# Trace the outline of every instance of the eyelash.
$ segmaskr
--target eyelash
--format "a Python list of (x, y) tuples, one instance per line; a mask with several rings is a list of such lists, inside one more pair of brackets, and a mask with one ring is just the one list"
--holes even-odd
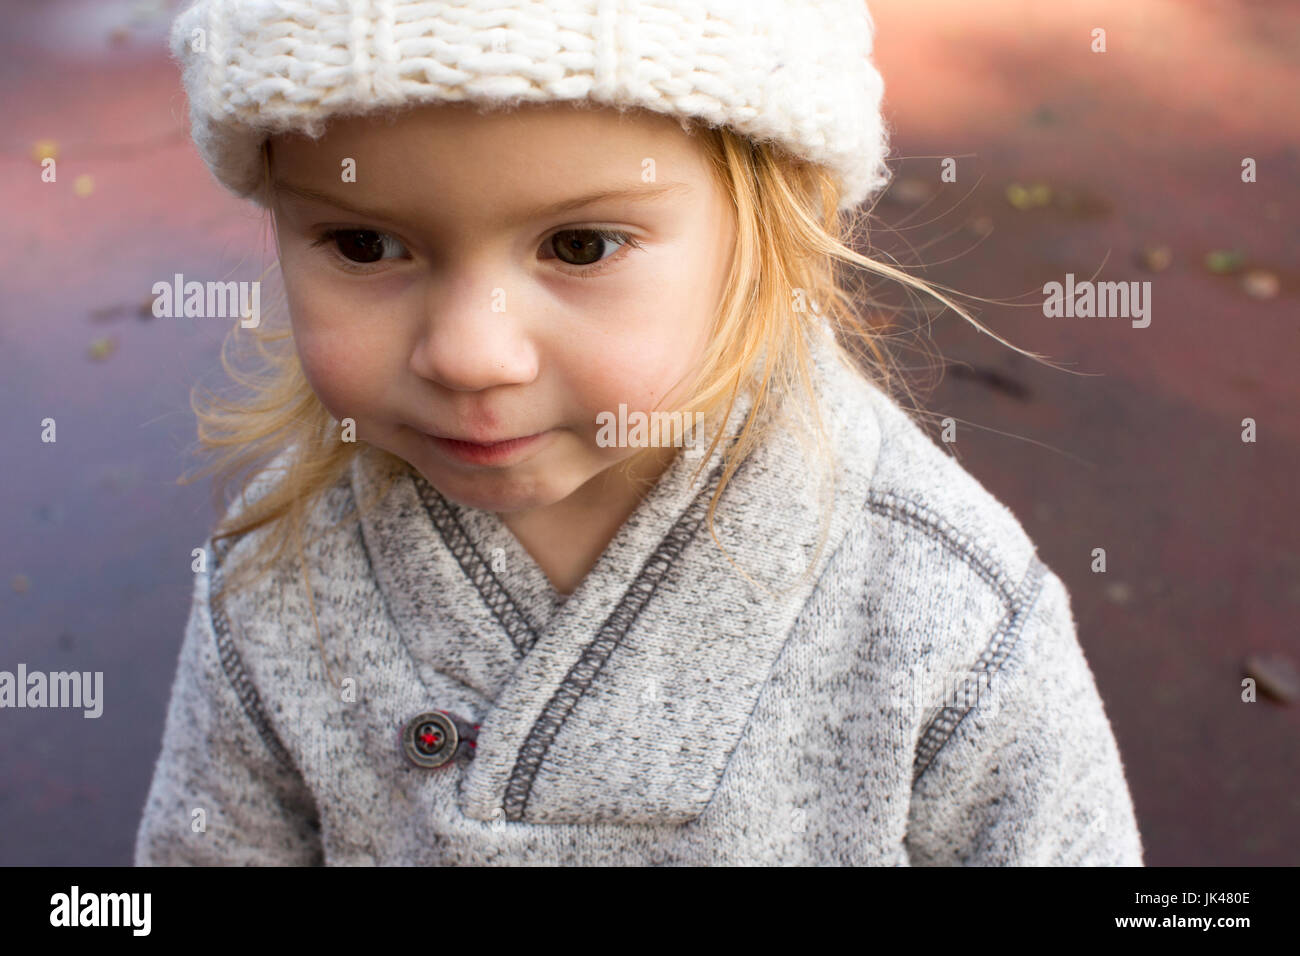
[[(600, 228), (575, 228), (569, 227), (550, 234), (545, 241), (544, 247), (551, 246), (555, 237), (561, 233), (568, 232), (588, 233), (608, 242), (617, 243), (620, 249), (625, 248), (638, 249), (644, 247), (635, 237), (624, 231)], [(586, 266), (566, 265), (568, 270), (562, 270), (565, 274), (578, 278), (594, 278), (616, 260), (617, 254)], [(319, 237), (310, 244), (312, 248), (326, 245), (335, 241), (339, 235), (356, 232), (374, 232), (383, 237), (395, 238), (378, 230), (337, 227), (333, 227), (323, 231)], [(358, 263), (348, 259), (339, 252), (336, 245), (330, 249), (341, 268), (356, 273), (367, 273), (372, 271), (369, 267), (379, 263)], [(557, 261), (563, 262), (556, 256)]]

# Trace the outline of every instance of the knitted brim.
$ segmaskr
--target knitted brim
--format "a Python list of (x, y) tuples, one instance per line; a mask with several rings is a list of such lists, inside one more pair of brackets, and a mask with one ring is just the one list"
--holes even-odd
[(863, 0), (413, 0), (197, 0), (173, 22), (170, 49), (182, 66), (195, 144), (217, 180), (238, 195), (258, 201), (261, 145), (270, 134), (293, 132), (318, 137), (330, 118), (438, 102), (476, 102), (488, 107), (582, 100), (615, 107), (634, 107), (732, 129), (756, 141), (777, 143), (796, 155), (827, 166), (842, 183), (841, 209), (853, 208), (889, 181), (887, 129), (881, 114), (883, 80), (871, 62), (873, 23)]

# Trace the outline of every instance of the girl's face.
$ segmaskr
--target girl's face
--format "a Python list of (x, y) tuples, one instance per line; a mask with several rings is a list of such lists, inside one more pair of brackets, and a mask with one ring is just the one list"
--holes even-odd
[[(408, 461), (447, 498), (490, 511), (528, 510), (563, 501), (597, 475), (639, 450), (598, 445), (598, 414), (673, 408), (702, 354), (730, 267), (735, 230), (731, 206), (700, 145), (671, 117), (550, 104), (485, 115), (460, 105), (436, 105), (405, 112), (396, 120), (357, 118), (335, 121), (321, 139), (277, 137), (270, 148), (276, 234), (296, 347), (309, 382), (333, 417), (356, 422), (356, 436)], [(541, 435), (497, 461), (468, 461), (432, 436), (484, 443)]]

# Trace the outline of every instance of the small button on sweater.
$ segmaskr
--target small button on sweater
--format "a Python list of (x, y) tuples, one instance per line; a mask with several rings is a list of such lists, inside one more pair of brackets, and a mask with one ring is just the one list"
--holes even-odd
[[(796, 417), (770, 435), (729, 479), (713, 521), (724, 556), (704, 520), (721, 475), (721, 443), (707, 459), (679, 454), (566, 600), (496, 515), (447, 501), (411, 467), (368, 509), (392, 456), (364, 445), (344, 479), (320, 498), (304, 535), (312, 603), (295, 555), (250, 587), (227, 591), (222, 580), (269, 528), (209, 547), (208, 570), (197, 575), (161, 746), (135, 845), (136, 865), (778, 864), (783, 865), (1143, 865), (1141, 842), (1117, 744), (1075, 630), (1068, 593), (1011, 513), (931, 440), (883, 392), (843, 364), (832, 343), (813, 343), (819, 405), (835, 466), (825, 471)], [(751, 407), (747, 398), (735, 405), (725, 430), (734, 436)], [(248, 501), (276, 477), (274, 462), (249, 489)]]

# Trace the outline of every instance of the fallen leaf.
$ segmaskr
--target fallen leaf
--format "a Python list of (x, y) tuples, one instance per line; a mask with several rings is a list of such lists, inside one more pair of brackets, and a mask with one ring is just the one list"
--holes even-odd
[(139, 481), (138, 471), (132, 466), (117, 466), (111, 465), (103, 468), (99, 474), (99, 485), (119, 493), (123, 493), (132, 489)]
[(30, 586), (30, 580), (24, 573), (18, 573), (13, 576), (11, 580), (11, 586), (14, 591), (18, 593), (24, 593), (28, 591)]
[(42, 162), (45, 158), (57, 159), (58, 155), (58, 145), (55, 140), (37, 140), (33, 145), (31, 153), (34, 160), (38, 163)]
[(1279, 654), (1271, 655), (1249, 655), (1244, 662), (1245, 676), (1254, 678), (1260, 690), (1282, 703), (1291, 703), (1300, 698), (1300, 674), (1291, 660)]
[(1131, 599), (1132, 593), (1130, 586), (1123, 582), (1115, 582), (1107, 585), (1105, 590), (1107, 598), (1114, 603), (1123, 605), (1128, 603)]
[(1039, 182), (1028, 185), (1017, 183), (1011, 183), (1006, 188), (1006, 198), (1011, 205), (1021, 211), (1050, 204), (1052, 197), (1052, 191), (1049, 185)]
[(1235, 250), (1215, 250), (1206, 254), (1204, 262), (1208, 271), (1215, 274), (1230, 274), (1241, 268), (1245, 258), (1243, 254)]
[(889, 191), (888, 195), (890, 199), (904, 205), (918, 205), (929, 199), (934, 193), (934, 187), (928, 181), (912, 177), (898, 180)]
[(97, 360), (106, 360), (116, 349), (117, 342), (115, 338), (109, 337), (103, 337), (92, 342), (89, 348), (89, 353), (91, 358)]
[(1278, 278), (1274, 273), (1260, 269), (1255, 269), (1248, 272), (1242, 277), (1241, 284), (1245, 292), (1253, 297), (1263, 299), (1270, 299), (1276, 297), (1280, 288), (1280, 283)]
[(76, 177), (73, 184), (73, 190), (76, 195), (83, 198), (88, 196), (93, 192), (94, 186), (93, 178), (87, 174), (83, 174)]
[(1081, 219), (1107, 217), (1113, 212), (1112, 203), (1105, 197), (1083, 189), (1064, 188), (1057, 191), (1056, 200), (1056, 207), (1069, 217)]
[(1034, 125), (1054, 125), (1058, 120), (1057, 114), (1047, 105), (1040, 105), (1030, 118), (1030, 123)]
[(969, 366), (965, 364), (953, 364), (948, 367), (954, 377), (976, 381), (1017, 399), (1024, 401), (1030, 397), (1030, 391), (1024, 384), (1012, 376), (993, 368), (978, 366)]
[(122, 317), (125, 311), (125, 307), (119, 303), (118, 305), (102, 307), (91, 311), (90, 316), (92, 320), (97, 322), (108, 321)]
[(1172, 251), (1165, 245), (1145, 245), (1139, 256), (1139, 264), (1149, 271), (1154, 272), (1160, 272), (1168, 268), (1172, 261)]

